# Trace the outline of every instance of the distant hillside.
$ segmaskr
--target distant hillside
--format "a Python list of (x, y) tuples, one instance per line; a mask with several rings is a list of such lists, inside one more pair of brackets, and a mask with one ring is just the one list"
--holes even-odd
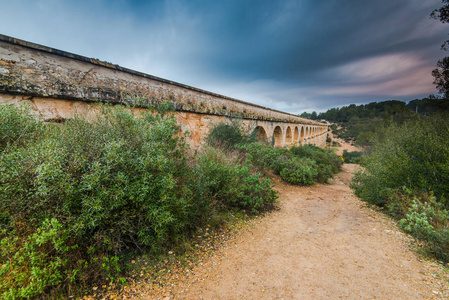
[(426, 98), (413, 100), (408, 103), (397, 100), (391, 100), (379, 102), (372, 102), (368, 104), (357, 105), (353, 104), (339, 108), (332, 108), (325, 112), (317, 114), (316, 112), (309, 113), (305, 112), (299, 116), (311, 119), (323, 119), (341, 125), (341, 129), (337, 131), (336, 126), (333, 127), (333, 131), (338, 136), (347, 140), (352, 140), (357, 144), (361, 146), (367, 146), (372, 136), (378, 127), (394, 122), (401, 125), (405, 120), (413, 118), (418, 118), (425, 115), (430, 115), (446, 111), (449, 111), (449, 100), (441, 98), (432, 95)]

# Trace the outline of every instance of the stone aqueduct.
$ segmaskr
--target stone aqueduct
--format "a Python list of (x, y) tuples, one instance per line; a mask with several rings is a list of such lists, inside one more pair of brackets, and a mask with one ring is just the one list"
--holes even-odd
[(264, 138), (272, 142), (278, 147), (308, 143), (324, 147), (328, 129), (327, 125), (296, 116), (224, 96), (128, 69), (106, 62), (100, 61), (2, 35), (0, 35), (0, 104), (15, 104), (23, 102), (31, 103), (37, 113), (41, 114), (45, 121), (61, 122), (78, 114), (88, 117), (98, 102), (115, 103), (131, 103), (135, 110), (142, 110), (147, 104), (156, 105), (169, 100), (175, 108), (174, 114), (183, 131), (189, 131), (188, 141), (193, 148), (198, 148), (211, 127), (215, 124), (237, 118), (250, 130), (254, 130), (259, 138)]

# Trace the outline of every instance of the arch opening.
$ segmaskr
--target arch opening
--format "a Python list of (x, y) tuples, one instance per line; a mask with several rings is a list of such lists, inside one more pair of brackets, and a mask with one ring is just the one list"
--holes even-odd
[(286, 132), (285, 143), (288, 144), (292, 143), (292, 131), (290, 126), (287, 126)]
[(262, 126), (258, 126), (254, 129), (253, 133), (254, 133), (256, 137), (259, 142), (263, 142), (267, 140), (267, 134), (265, 130)]
[(293, 140), (294, 138), (295, 145), (298, 145), (299, 141), (299, 131), (298, 126), (295, 126), (294, 135)]
[(278, 126), (276, 126), (273, 133), (273, 140), (274, 147), (282, 147), (282, 129)]
[(304, 127), (301, 127), (300, 140), (303, 141), (305, 136), (305, 134)]

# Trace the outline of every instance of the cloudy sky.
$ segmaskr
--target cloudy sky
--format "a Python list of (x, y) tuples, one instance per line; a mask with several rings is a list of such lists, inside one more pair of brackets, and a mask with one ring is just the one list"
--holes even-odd
[(410, 100), (436, 93), (430, 73), (438, 59), (448, 54), (439, 49), (442, 42), (448, 38), (449, 25), (429, 18), (432, 9), (441, 7), (441, 0), (223, 0), (72, 0), (0, 0), (0, 33), (74, 53), (107, 61), (150, 74), (268, 107), (292, 113), (323, 111), (333, 107), (393, 99)]

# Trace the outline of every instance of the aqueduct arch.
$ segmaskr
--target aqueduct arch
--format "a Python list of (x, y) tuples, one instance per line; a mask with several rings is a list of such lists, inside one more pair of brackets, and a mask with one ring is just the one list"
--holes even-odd
[(273, 132), (274, 146), (275, 147), (281, 147), (283, 146), (282, 135), (282, 130), (280, 126), (276, 126)]
[(285, 144), (288, 145), (292, 143), (292, 131), (290, 126), (288, 126), (286, 127)]
[(298, 126), (295, 126), (294, 133), (294, 137), (293, 137), (295, 145), (298, 145), (299, 143), (299, 131)]
[(254, 133), (259, 141), (266, 141), (268, 138), (266, 131), (262, 126), (256, 126), (255, 130), (254, 128)]

